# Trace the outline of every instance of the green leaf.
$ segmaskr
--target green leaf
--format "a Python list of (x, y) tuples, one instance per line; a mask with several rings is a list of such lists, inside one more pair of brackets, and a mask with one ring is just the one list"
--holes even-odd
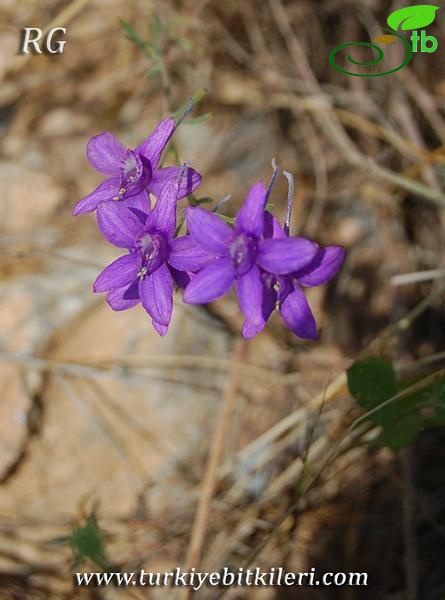
[(151, 28), (151, 34), (152, 42), (155, 48), (159, 50), (161, 45), (163, 33), (163, 24), (158, 14), (155, 12), (151, 25), (150, 30)]
[(148, 43), (142, 40), (131, 25), (127, 22), (123, 20), (120, 20), (120, 24), (126, 35), (128, 39), (132, 42), (139, 48), (144, 51), (146, 51), (149, 45)]
[(424, 28), (434, 22), (435, 18), (435, 12), (440, 7), (429, 5), (413, 5), (397, 10), (390, 15), (387, 20), (388, 25), (394, 30), (397, 31), (400, 25), (402, 30), (412, 30)]
[[(431, 383), (427, 383), (409, 395), (405, 397), (400, 401), (404, 408), (410, 408), (416, 406), (424, 406), (440, 404), (445, 408), (445, 377), (443, 376)], [(427, 381), (438, 372), (433, 371), (429, 373), (425, 373), (408, 378), (403, 379), (398, 382), (398, 391), (408, 390), (410, 387), (422, 385), (423, 381)]]
[(383, 431), (376, 441), (378, 445), (386, 446), (395, 451), (399, 450), (412, 442), (416, 437), (419, 431), (421, 424), (421, 418), (419, 413), (413, 413), (397, 419), (397, 420), (392, 423), (386, 425)]
[(445, 369), (426, 374), (415, 374), (397, 382), (393, 367), (385, 361), (377, 357), (372, 357), (352, 363), (347, 373), (349, 392), (367, 412), (356, 420), (354, 425), (366, 421), (371, 421), (382, 427), (382, 432), (375, 442), (378, 445), (386, 446), (396, 451), (412, 442), (417, 435), (421, 427), (435, 426), (445, 424)]
[(81, 563), (88, 558), (90, 561), (104, 569), (108, 564), (105, 553), (104, 542), (104, 537), (94, 517), (89, 517), (84, 524), (75, 529), (71, 536), (69, 541), (75, 556), (75, 564)]
[(235, 223), (235, 218), (233, 217), (227, 216), (222, 214), (216, 213), (224, 222), (230, 225), (234, 225)]
[(159, 52), (158, 47), (153, 43), (144, 41), (136, 32), (132, 26), (126, 21), (120, 20), (120, 24), (128, 39), (148, 58), (154, 63), (156, 68), (159, 63), (162, 67), (162, 61)]
[(162, 71), (162, 66), (157, 63), (154, 66), (149, 69), (148, 68), (147, 74), (148, 78), (154, 78), (158, 76)]
[(207, 93), (207, 88), (199, 88), (191, 97), (188, 101), (178, 108), (172, 115), (176, 119), (180, 118), (183, 114), (189, 110), (189, 105), (191, 100), (193, 108), (197, 105), (203, 100)]
[(427, 406), (432, 412), (427, 416), (423, 418), (423, 425), (426, 427), (433, 427), (445, 425), (445, 381), (443, 380), (437, 382), (418, 392), (422, 406)]
[(445, 408), (440, 407), (436, 405), (433, 410), (435, 410), (431, 416), (424, 418), (423, 423), (424, 427), (436, 427), (445, 425)]
[(213, 116), (211, 112), (209, 112), (194, 118), (187, 118), (183, 121), (183, 125), (195, 125), (204, 122), (208, 120)]
[(195, 198), (194, 199), (195, 205), (198, 206), (199, 206), (203, 204), (208, 204), (213, 203), (213, 198), (206, 196), (207, 197)]
[[(397, 388), (395, 374), (394, 370), (391, 364), (378, 357), (370, 357), (353, 363), (347, 372), (348, 386), (350, 392), (360, 406), (369, 411), (374, 409), (397, 394)], [(395, 412), (393, 404), (389, 405), (374, 413), (371, 418), (376, 423), (382, 425), (387, 424), (394, 416)]]

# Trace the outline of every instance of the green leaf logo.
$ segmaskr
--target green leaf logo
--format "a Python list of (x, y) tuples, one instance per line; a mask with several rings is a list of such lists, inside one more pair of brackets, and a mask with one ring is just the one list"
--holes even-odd
[(423, 28), (434, 22), (436, 10), (440, 7), (429, 5), (416, 5), (400, 9), (392, 13), (387, 20), (388, 25), (394, 30), (397, 31), (400, 25), (402, 30), (414, 30)]

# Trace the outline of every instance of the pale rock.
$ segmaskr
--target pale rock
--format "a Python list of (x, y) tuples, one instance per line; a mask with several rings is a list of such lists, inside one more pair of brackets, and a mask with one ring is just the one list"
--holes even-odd
[(0, 164), (0, 179), (2, 183), (2, 192), (0, 200), (0, 232), (15, 233), (32, 230), (44, 223), (54, 215), (63, 198), (63, 190), (55, 184), (52, 178), (46, 173), (27, 169), (16, 163), (3, 160)]

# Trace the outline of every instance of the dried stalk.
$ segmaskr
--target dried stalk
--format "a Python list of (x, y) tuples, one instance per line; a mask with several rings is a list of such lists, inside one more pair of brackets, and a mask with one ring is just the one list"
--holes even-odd
[[(224, 452), (225, 441), (229, 428), (231, 415), (237, 398), (239, 383), (239, 372), (234, 371), (230, 375), (218, 416), (216, 427), (209, 454), (200, 497), (194, 522), (189, 546), (185, 562), (186, 570), (199, 567), (208, 522), (211, 510), (212, 501), (218, 481), (218, 468)], [(245, 342), (238, 340), (234, 344), (233, 360), (238, 363), (242, 363), (246, 348)], [(184, 600), (189, 600), (191, 593), (191, 588), (185, 588), (183, 596)]]

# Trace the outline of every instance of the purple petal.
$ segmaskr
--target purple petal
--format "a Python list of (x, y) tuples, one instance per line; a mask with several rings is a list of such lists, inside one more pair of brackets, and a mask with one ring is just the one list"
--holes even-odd
[(264, 238), (284, 238), (288, 237), (285, 232), (283, 228), (276, 218), (269, 212), (265, 210), (264, 225)]
[(274, 289), (269, 287), (268, 285), (264, 285), (263, 294), (263, 304), (262, 308), (263, 314), (263, 318), (266, 322), (276, 307), (278, 293)]
[(108, 265), (97, 277), (93, 285), (93, 292), (102, 292), (126, 286), (137, 278), (139, 267), (136, 255), (129, 254), (120, 257)]
[(263, 182), (259, 181), (251, 188), (237, 216), (235, 228), (253, 236), (259, 237), (262, 235), (264, 226), (264, 212), (267, 194), (267, 190)]
[(303, 339), (315, 340), (317, 337), (316, 322), (302, 290), (297, 285), (293, 292), (292, 291), (280, 305), (280, 314), (285, 324), (294, 334)]
[(145, 158), (149, 160), (153, 169), (157, 167), (159, 163), (161, 155), (165, 147), (173, 133), (174, 132), (175, 122), (173, 118), (167, 118), (160, 122), (148, 138), (136, 148), (135, 152), (140, 154)]
[(185, 289), (190, 282), (191, 279), (189, 274), (187, 272), (183, 271), (176, 270), (176, 269), (170, 266), (169, 268), (174, 281), (174, 282), (178, 288)]
[(265, 270), (271, 273), (278, 274), (287, 274), (300, 269), (309, 264), (316, 254), (319, 248), (316, 243), (301, 237), (292, 237), (290, 238), (276, 239), (272, 238), (259, 241), (258, 249), (257, 264)]
[(232, 263), (230, 259), (222, 258), (205, 267), (197, 274), (192, 278), (184, 293), (184, 302), (194, 304), (204, 304), (212, 301), (224, 295), (230, 288), (235, 278), (235, 275)]
[(173, 280), (169, 270), (164, 262), (158, 269), (151, 274), (145, 277), (139, 284), (139, 291), (142, 304), (153, 320), (162, 325), (168, 326), (171, 318), (173, 303)]
[(122, 311), (137, 305), (140, 301), (139, 292), (139, 280), (135, 280), (130, 286), (110, 291), (106, 297), (108, 303), (114, 311)]
[(145, 225), (151, 212), (151, 202), (148, 194), (145, 190), (134, 196), (127, 198), (123, 201), (122, 208), (126, 207), (140, 220), (141, 225)]
[(249, 271), (237, 279), (237, 292), (242, 313), (255, 330), (260, 330), (264, 327), (265, 323), (263, 316), (263, 289), (264, 287), (259, 269), (255, 264)]
[[(262, 292), (262, 311), (263, 323), (261, 323), (256, 325), (247, 319), (245, 321), (242, 328), (242, 334), (245, 339), (250, 339), (263, 330), (266, 323), (276, 306), (277, 297), (277, 293), (273, 287), (271, 287), (270, 283), (262, 279), (262, 283), (263, 287)], [(273, 276), (269, 276), (270, 279)]]
[(105, 132), (91, 138), (88, 143), (87, 148), (87, 158), (90, 164), (99, 172), (106, 175), (116, 176), (119, 172), (119, 163), (121, 156), (125, 151), (124, 147), (110, 132)]
[(150, 226), (158, 231), (163, 233), (169, 238), (174, 236), (176, 225), (176, 209), (178, 190), (178, 181), (174, 179), (167, 182), (158, 198), (154, 208), (150, 215), (149, 220)]
[[(171, 179), (177, 178), (183, 169), (179, 167), (167, 167), (155, 170), (149, 183), (149, 191), (158, 197), (167, 181)], [(201, 175), (193, 169), (189, 167), (184, 170), (181, 179), (177, 199), (179, 200), (192, 193), (199, 185), (201, 181)]]
[(124, 201), (102, 203), (98, 206), (97, 213), (97, 220), (98, 226), (102, 234), (109, 242), (118, 247), (130, 249), (134, 248), (135, 241), (143, 226), (139, 218), (129, 209)]
[(220, 217), (201, 208), (189, 208), (186, 209), (186, 221), (189, 232), (200, 245), (209, 251), (219, 255), (228, 253), (228, 245), (233, 235), (233, 231)]
[(301, 285), (310, 287), (325, 284), (336, 275), (340, 268), (344, 260), (345, 254), (344, 248), (337, 246), (328, 246), (321, 249), (310, 263), (306, 267), (295, 273), (295, 277)]
[(151, 212), (151, 201), (149, 195), (144, 189), (143, 191), (133, 196), (128, 197), (123, 201), (128, 208), (136, 210), (147, 214)]
[(208, 252), (200, 246), (190, 234), (170, 241), (170, 252), (168, 261), (171, 266), (180, 271), (186, 271), (197, 272), (209, 263), (212, 259)]
[(245, 320), (242, 327), (242, 335), (244, 339), (249, 340), (247, 339), (252, 339), (254, 337), (263, 330), (266, 324), (266, 322), (264, 322), (258, 326), (256, 326), (247, 320)]
[(152, 320), (152, 324), (156, 332), (161, 336), (165, 336), (168, 330), (168, 325), (164, 325), (159, 323), (154, 320)]
[(104, 181), (96, 188), (77, 203), (72, 213), (73, 216), (94, 211), (101, 202), (112, 200), (113, 197), (117, 196), (120, 186), (120, 180), (117, 178), (111, 178)]

